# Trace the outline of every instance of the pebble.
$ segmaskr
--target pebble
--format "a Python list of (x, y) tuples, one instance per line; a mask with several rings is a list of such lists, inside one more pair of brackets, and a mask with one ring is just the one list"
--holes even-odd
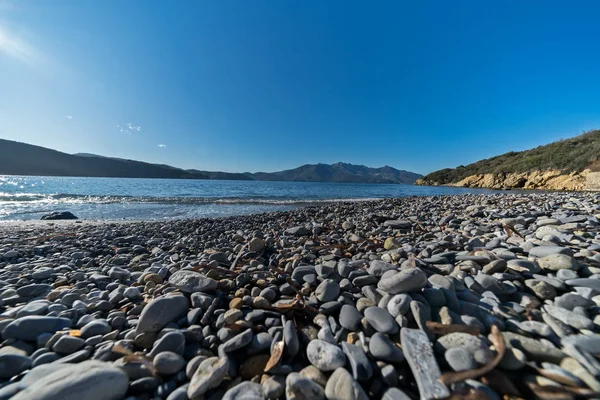
[(345, 368), (337, 368), (331, 375), (328, 380), (325, 389), (325, 395), (328, 400), (368, 400), (369, 398), (363, 389)]
[(287, 400), (325, 400), (325, 392), (324, 388), (316, 383), (312, 380), (297, 373), (293, 372), (288, 375), (287, 374), (285, 394)]
[[(323, 204), (279, 212), (215, 219), (35, 226), (36, 243), (20, 239), (34, 236), (26, 225), (0, 226), (0, 256), (0, 270), (1, 332), (0, 359), (0, 398), (60, 398), (49, 393), (77, 393), (90, 398), (164, 399), (217, 398), (266, 399), (295, 398), (437, 398), (449, 396), (449, 389), (436, 379), (442, 373), (477, 368), (493, 358), (495, 349), (485, 336), (433, 335), (426, 322), (476, 325), (484, 335), (496, 324), (505, 338), (507, 349), (498, 367), (520, 388), (525, 382), (598, 390), (600, 343), (600, 196), (595, 193), (538, 192), (401, 198), (373, 201)], [(473, 379), (451, 386), (460, 395), (472, 387), (497, 400), (502, 393)], [(95, 376), (105, 374), (118, 383), (107, 389)], [(52, 376), (59, 378), (33, 392), (29, 388)], [(499, 221), (507, 222), (518, 234), (508, 234)], [(151, 361), (152, 367), (133, 359), (142, 356)], [(274, 356), (277, 362), (265, 373), (266, 365)]]
[(187, 392), (188, 397), (191, 399), (201, 396), (209, 390), (220, 385), (227, 375), (229, 368), (229, 361), (227, 358), (219, 357), (211, 357), (202, 361), (196, 370), (190, 381)]
[(393, 334), (397, 333), (399, 329), (398, 325), (392, 315), (386, 309), (374, 306), (367, 308), (364, 312), (365, 317), (371, 326), (376, 330), (381, 333), (388, 334)]
[(24, 389), (11, 398), (15, 400), (78, 400), (82, 399), (91, 400), (117, 400), (123, 398), (128, 388), (128, 377), (122, 370), (104, 362), (92, 360), (49, 371)]
[(340, 367), (343, 367), (346, 362), (346, 358), (343, 351), (337, 346), (319, 339), (311, 340), (306, 349), (307, 356), (310, 363), (322, 371), (332, 371)]

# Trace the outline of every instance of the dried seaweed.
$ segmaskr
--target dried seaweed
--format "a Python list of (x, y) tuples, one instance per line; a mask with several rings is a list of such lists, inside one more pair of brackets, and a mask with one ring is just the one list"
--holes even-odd
[(491, 362), (484, 366), (479, 368), (458, 372), (449, 372), (444, 374), (438, 378), (439, 381), (447, 385), (458, 382), (470, 379), (475, 379), (490, 372), (496, 367), (503, 357), (506, 349), (505, 343), (502, 334), (496, 325), (492, 325), (490, 339), (495, 348), (496, 348), (497, 354)]
[(283, 340), (276, 342), (273, 347), (273, 350), (269, 359), (265, 367), (264, 372), (267, 372), (278, 364), (282, 357), (285, 345), (285, 343)]
[(472, 325), (451, 324), (447, 325), (433, 321), (426, 321), (426, 327), (433, 333), (439, 336), (457, 332), (470, 334), (476, 336), (480, 335), (480, 330), (478, 326)]

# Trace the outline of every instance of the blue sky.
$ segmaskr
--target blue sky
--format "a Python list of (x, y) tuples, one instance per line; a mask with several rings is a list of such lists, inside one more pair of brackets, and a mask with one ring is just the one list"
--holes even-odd
[(275, 171), (308, 163), (341, 161), (372, 166), (388, 165), (422, 173), (467, 163), (512, 150), (522, 150), (600, 127), (600, 44), (597, 26), (599, 1), (382, 1), (372, 2), (346, 1), (236, 0), (202, 1), (104, 0), (100, 1), (56, 0), (22, 1), (0, 0), (0, 137), (49, 147), (68, 152), (87, 152), (169, 164), (186, 168), (232, 171)]

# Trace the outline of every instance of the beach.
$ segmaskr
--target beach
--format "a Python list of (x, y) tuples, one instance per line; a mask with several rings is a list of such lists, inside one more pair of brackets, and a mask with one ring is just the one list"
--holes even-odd
[(310, 205), (284, 211), (226, 217), (156, 221), (77, 220), (73, 221), (8, 221), (0, 223), (0, 333), (0, 398), (22, 399), (356, 399), (513, 398), (568, 399), (600, 393), (600, 210), (600, 195), (593, 193), (542, 192), (409, 197)]

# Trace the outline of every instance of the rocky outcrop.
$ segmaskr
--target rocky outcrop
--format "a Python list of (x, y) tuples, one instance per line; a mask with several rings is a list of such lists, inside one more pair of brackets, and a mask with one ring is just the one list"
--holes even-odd
[[(545, 171), (537, 171), (522, 173), (507, 173), (471, 175), (457, 182), (447, 183), (447, 186), (478, 188), (505, 189), (527, 189), (576, 191), (585, 190), (598, 190), (600, 187), (595, 188), (590, 182), (588, 178), (589, 170), (585, 170), (581, 172), (566, 173), (559, 170), (547, 170)], [(416, 185), (426, 185), (437, 186), (441, 183), (432, 181), (425, 179), (418, 179)]]

